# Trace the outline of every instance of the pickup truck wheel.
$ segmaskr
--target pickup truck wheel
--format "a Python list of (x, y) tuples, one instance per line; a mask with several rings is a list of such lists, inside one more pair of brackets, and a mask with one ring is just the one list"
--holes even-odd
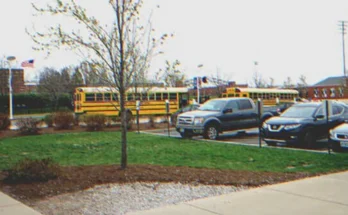
[(306, 148), (313, 148), (314, 144), (315, 146), (315, 142), (316, 142), (312, 132), (310, 131), (308, 131), (304, 134), (302, 142), (302, 146)]
[(182, 138), (187, 139), (191, 139), (193, 136), (191, 132), (184, 131), (186, 132), (181, 132), (180, 134)]
[(210, 125), (209, 125), (205, 128), (203, 136), (205, 139), (216, 140), (218, 137), (219, 133), (216, 125), (212, 124)]

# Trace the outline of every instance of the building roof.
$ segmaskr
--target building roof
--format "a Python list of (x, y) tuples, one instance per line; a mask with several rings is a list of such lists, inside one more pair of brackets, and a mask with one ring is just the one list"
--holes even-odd
[(346, 82), (345, 80), (346, 76), (339, 76), (337, 77), (329, 77), (313, 85), (314, 86), (341, 86), (345, 84)]

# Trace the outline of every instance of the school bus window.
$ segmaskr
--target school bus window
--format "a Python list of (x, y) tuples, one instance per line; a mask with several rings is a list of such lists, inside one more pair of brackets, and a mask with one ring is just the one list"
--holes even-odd
[(127, 101), (134, 101), (133, 94), (127, 94)]
[(235, 94), (236, 97), (240, 97), (240, 94)]
[(110, 101), (111, 99), (110, 100), (111, 94), (109, 93), (104, 93), (104, 101)]
[(114, 101), (118, 101), (118, 94), (114, 93), (113, 95), (112, 93), (112, 100)]
[(228, 94), (228, 97), (234, 97), (234, 94)]
[(103, 101), (103, 94), (101, 93), (97, 93), (96, 96), (96, 101)]
[(146, 92), (145, 92), (141, 94), (141, 100), (148, 100), (148, 97)]
[(169, 100), (176, 100), (177, 98), (177, 94), (175, 93), (170, 93), (169, 96)]
[(162, 94), (160, 93), (155, 93), (155, 100), (161, 100), (162, 98)]
[(164, 100), (168, 99), (168, 93), (163, 93), (162, 96), (163, 96), (162, 99)]
[(153, 93), (149, 93), (149, 100), (155, 100), (155, 94)]
[(135, 96), (135, 100), (140, 100), (140, 93), (136, 93)]
[(247, 94), (243, 94), (243, 97), (247, 97)]
[(280, 94), (280, 99), (285, 99), (285, 97), (283, 93)]
[(93, 93), (87, 93), (85, 94), (86, 98), (86, 101), (95, 101), (95, 94)]

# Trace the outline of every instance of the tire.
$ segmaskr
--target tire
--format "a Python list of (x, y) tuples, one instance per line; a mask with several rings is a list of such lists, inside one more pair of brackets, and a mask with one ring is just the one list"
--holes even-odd
[(204, 132), (203, 136), (205, 139), (216, 140), (218, 138), (219, 134), (219, 133), (217, 125), (213, 124), (209, 124), (209, 126), (208, 124), (204, 130)]
[(185, 139), (192, 139), (193, 136), (191, 132), (186, 131), (181, 133), (180, 132), (180, 136)]
[(310, 131), (306, 131), (304, 135), (303, 134), (303, 138), (301, 144), (304, 148), (309, 148), (307, 149), (313, 148), (316, 142), (315, 138), (312, 132)]
[(331, 143), (331, 147), (334, 152), (342, 152), (343, 151), (340, 145), (340, 143), (332, 141)]
[(265, 141), (268, 146), (277, 146), (277, 142), (269, 141)]

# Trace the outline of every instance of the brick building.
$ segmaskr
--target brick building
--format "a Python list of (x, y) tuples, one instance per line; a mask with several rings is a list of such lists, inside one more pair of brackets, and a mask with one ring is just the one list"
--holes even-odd
[(339, 76), (337, 77), (329, 77), (313, 85), (308, 87), (308, 99), (313, 100), (323, 100), (327, 99), (340, 100), (348, 100), (348, 89), (347, 87), (348, 81), (347, 77), (343, 76)]
[[(35, 92), (36, 88), (36, 84), (29, 83), (25, 83), (24, 80), (24, 70), (22, 69), (11, 69), (12, 73), (12, 84), (13, 94)], [(0, 68), (0, 93), (1, 95), (5, 95), (9, 93), (8, 81), (9, 75), (9, 69), (5, 68)]]

